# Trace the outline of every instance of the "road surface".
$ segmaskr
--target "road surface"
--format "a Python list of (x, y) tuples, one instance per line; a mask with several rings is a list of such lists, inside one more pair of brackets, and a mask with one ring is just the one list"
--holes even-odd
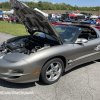
[[(54, 84), (50, 85), (45, 85), (45, 84), (41, 82), (37, 82), (21, 84), (7, 82), (3, 80), (0, 80), (0, 100), (100, 100), (100, 62), (98, 61), (94, 61), (96, 62), (92, 62), (82, 65), (78, 66), (75, 68), (65, 73), (64, 74), (60, 79), (59, 81)], [(0, 42), (1, 42), (12, 37), (14, 36), (8, 34), (2, 33), (0, 31)]]

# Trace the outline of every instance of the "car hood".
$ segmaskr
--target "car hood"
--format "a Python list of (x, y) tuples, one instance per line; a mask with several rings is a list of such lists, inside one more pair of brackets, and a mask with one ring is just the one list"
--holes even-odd
[(25, 26), (28, 30), (28, 32), (32, 35), (36, 32), (42, 32), (51, 36), (57, 40), (61, 45), (62, 43), (62, 42), (57, 32), (49, 20), (41, 13), (35, 10), (30, 8), (25, 4), (24, 3), (17, 0), (10, 0), (11, 7), (12, 7), (14, 11), (14, 15), (18, 18), (19, 18), (19, 19)]

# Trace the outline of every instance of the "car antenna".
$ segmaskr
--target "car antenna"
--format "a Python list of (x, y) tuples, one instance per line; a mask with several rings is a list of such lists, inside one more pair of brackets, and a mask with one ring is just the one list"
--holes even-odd
[(45, 33), (45, 38), (47, 38), (46, 35)]

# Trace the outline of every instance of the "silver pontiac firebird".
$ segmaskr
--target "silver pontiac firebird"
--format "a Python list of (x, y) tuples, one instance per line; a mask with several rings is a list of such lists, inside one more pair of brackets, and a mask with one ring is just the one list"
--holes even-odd
[(37, 81), (40, 79), (47, 84), (51, 84), (54, 83), (59, 80), (60, 76), (64, 73), (63, 72), (67, 71), (76, 66), (81, 64), (95, 60), (100, 58), (100, 31), (97, 29), (89, 26), (81, 25), (69, 25), (71, 26), (65, 25), (60, 25), (53, 27), (53, 26), (50, 21), (46, 18), (39, 12), (28, 7), (28, 6), (21, 2), (16, 0), (10, 0), (11, 7), (14, 9), (14, 13), (25, 26), (30, 34), (31, 35), (15, 37), (6, 41), (2, 42), (0, 46), (0, 78), (10, 82), (20, 83), (24, 83)]

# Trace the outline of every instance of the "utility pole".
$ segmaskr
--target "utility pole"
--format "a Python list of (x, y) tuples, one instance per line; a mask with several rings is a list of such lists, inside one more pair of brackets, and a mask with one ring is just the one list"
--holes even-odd
[(99, 9), (99, 16), (100, 14), (100, 7)]
[(69, 14), (69, 5), (68, 3), (67, 10)]

